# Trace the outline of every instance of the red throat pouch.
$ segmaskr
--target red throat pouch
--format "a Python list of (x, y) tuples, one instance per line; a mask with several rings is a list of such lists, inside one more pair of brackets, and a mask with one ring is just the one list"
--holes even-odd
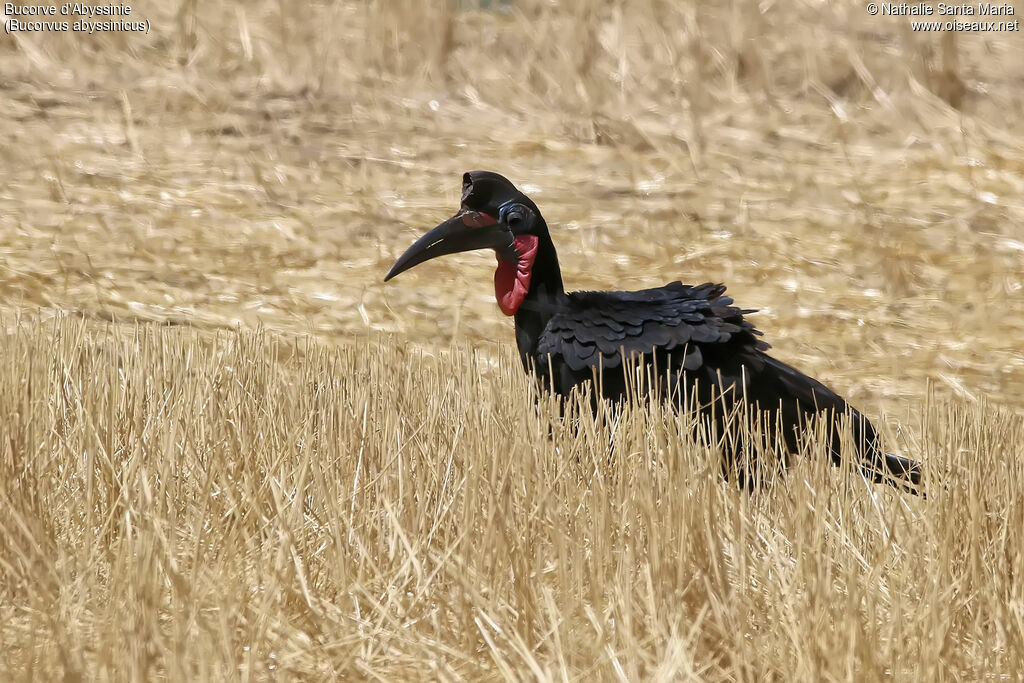
[(511, 316), (516, 313), (523, 301), (528, 291), (539, 242), (538, 237), (531, 235), (521, 235), (514, 237), (513, 243), (520, 257), (517, 263), (507, 262), (498, 257), (498, 264), (494, 279), (496, 300), (504, 315)]

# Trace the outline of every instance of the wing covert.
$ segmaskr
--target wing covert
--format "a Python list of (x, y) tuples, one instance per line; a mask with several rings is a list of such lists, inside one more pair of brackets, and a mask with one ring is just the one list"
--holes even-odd
[(700, 346), (730, 343), (765, 350), (769, 345), (756, 338), (761, 333), (742, 317), (751, 311), (735, 307), (731, 298), (724, 296), (724, 285), (708, 283), (689, 287), (676, 281), (664, 287), (634, 292), (577, 292), (568, 294), (563, 306), (549, 321), (538, 341), (537, 353), (539, 358), (547, 356), (560, 357), (571, 370), (580, 371), (590, 367), (615, 368), (629, 355), (672, 351), (687, 348), (683, 366), (688, 370), (695, 370), (704, 363)]

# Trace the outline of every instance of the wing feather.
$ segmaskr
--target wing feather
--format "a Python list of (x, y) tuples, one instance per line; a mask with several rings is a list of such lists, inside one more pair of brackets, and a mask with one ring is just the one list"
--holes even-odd
[(546, 356), (560, 357), (573, 372), (594, 367), (614, 368), (620, 364), (623, 351), (627, 355), (686, 349), (682, 362), (686, 370), (695, 370), (704, 364), (702, 348), (729, 342), (764, 350), (768, 346), (755, 337), (761, 333), (742, 317), (751, 311), (734, 307), (732, 298), (724, 296), (724, 285), (708, 283), (692, 287), (675, 282), (663, 287), (633, 292), (579, 292), (568, 294), (541, 334), (537, 348), (538, 360), (546, 364)]

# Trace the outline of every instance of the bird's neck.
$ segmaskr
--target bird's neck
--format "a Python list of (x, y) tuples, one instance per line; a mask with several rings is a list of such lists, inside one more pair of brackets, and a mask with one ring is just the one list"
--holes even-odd
[(565, 295), (557, 256), (553, 243), (546, 233), (539, 238), (536, 257), (532, 269), (529, 289), (515, 315), (515, 327), (518, 350), (525, 363), (535, 353), (539, 337), (550, 319), (557, 311)]

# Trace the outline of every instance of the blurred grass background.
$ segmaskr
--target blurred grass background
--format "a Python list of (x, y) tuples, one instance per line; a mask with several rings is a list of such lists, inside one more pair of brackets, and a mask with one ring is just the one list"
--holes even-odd
[(42, 315), (61, 309), (91, 318), (184, 323), (210, 328), (254, 325), (340, 340), (386, 331), (431, 347), (459, 339), (511, 341), (511, 325), (492, 303), (490, 258), (476, 254), (449, 257), (385, 287), (380, 277), (413, 238), (456, 210), (461, 171), (484, 167), (504, 173), (536, 200), (552, 227), (569, 288), (640, 288), (678, 279), (724, 281), (742, 305), (762, 310), (755, 318), (779, 356), (826, 378), (867, 409), (906, 413), (905, 402), (921, 397), (930, 378), (939, 392), (992, 400), (1024, 411), (1024, 121), (1024, 49), (1017, 33), (916, 34), (904, 18), (869, 16), (859, 2), (734, 3), (590, 0), (566, 3), (521, 0), (482, 10), (477, 2), (195, 2), (135, 4), (133, 16), (151, 20), (151, 34), (17, 34), (0, 41), (0, 242), (2, 307)]
[[(25, 677), (173, 678), (460, 677), (798, 679), (1011, 675), (1023, 659), (1021, 433), (1024, 398), (1024, 51), (1019, 33), (915, 34), (904, 17), (868, 16), (862, 2), (671, 2), (666, 0), (299, 2), (132, 3), (151, 34), (3, 34), (0, 46), (0, 313), (7, 327), (0, 367), (0, 632), (9, 669)], [(922, 456), (943, 484), (927, 502), (859, 489), (849, 477), (808, 462), (766, 497), (737, 497), (713, 474), (714, 458), (673, 438), (672, 415), (630, 416), (617, 434), (550, 435), (512, 353), (512, 324), (493, 304), (491, 255), (448, 256), (383, 285), (386, 268), (420, 233), (456, 211), (463, 170), (501, 171), (538, 202), (551, 227), (570, 289), (636, 289), (672, 281), (724, 281), (783, 359), (822, 379), (876, 418), (898, 451)], [(627, 458), (606, 469), (608, 440)]]

